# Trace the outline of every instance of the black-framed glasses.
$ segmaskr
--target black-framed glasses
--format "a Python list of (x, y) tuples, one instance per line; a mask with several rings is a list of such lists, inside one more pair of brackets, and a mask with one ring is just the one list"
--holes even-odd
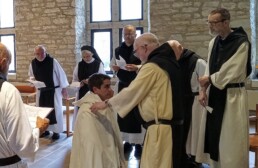
[(216, 21), (212, 21), (206, 20), (206, 22), (208, 25), (212, 25), (212, 26), (217, 24), (218, 23), (223, 22), (227, 19), (221, 19), (223, 20)]
[(137, 47), (134, 51), (133, 49), (133, 54), (134, 56), (137, 51), (141, 46)]
[(148, 45), (149, 44), (145, 44), (143, 45), (142, 45), (138, 47), (134, 50), (133, 51), (133, 55), (137, 57), (136, 53), (139, 48), (142, 47), (147, 47)]
[(135, 35), (135, 38), (137, 34), (123, 34), (124, 37), (134, 37)]

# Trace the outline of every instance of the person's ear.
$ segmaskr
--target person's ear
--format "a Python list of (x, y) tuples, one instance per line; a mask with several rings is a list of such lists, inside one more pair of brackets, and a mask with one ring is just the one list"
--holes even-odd
[(100, 88), (94, 87), (93, 88), (93, 93), (97, 94), (99, 89)]
[(224, 23), (226, 25), (230, 24), (230, 20), (225, 20)]
[(0, 61), (0, 65), (1, 69), (5, 67), (7, 63), (7, 58), (2, 58)]
[(7, 58), (3, 58), (1, 59), (0, 60), (0, 64), (2, 65), (4, 60)]

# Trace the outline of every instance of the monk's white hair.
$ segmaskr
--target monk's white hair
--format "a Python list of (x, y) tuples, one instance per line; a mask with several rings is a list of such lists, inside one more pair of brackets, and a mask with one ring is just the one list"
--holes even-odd
[(146, 32), (148, 33), (145, 33), (141, 35), (137, 38), (137, 43), (141, 44), (142, 45), (147, 45), (153, 47), (151, 48), (155, 48), (159, 47), (160, 43), (159, 44), (159, 40), (156, 35), (152, 34), (154, 33)]
[(38, 45), (34, 48), (36, 49), (40, 49), (44, 51), (45, 54), (46, 50), (46, 49), (44, 45)]

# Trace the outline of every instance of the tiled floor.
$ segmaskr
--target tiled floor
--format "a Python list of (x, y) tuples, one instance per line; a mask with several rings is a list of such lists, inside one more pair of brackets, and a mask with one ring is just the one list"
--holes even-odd
[(40, 148), (36, 155), (34, 162), (29, 162), (29, 168), (68, 168), (69, 166), (70, 153), (72, 145), (72, 137), (66, 137), (66, 134), (60, 134), (60, 139), (56, 141), (52, 141), (51, 139), (51, 135), (47, 137), (44, 138), (40, 138)]
[[(33, 162), (29, 162), (29, 168), (69, 168), (69, 164), (70, 152), (72, 144), (72, 137), (67, 138), (65, 134), (60, 134), (60, 139), (56, 141), (52, 141), (50, 137), (51, 136), (44, 138), (40, 138), (40, 148), (36, 155), (35, 161)], [(134, 152), (134, 148), (133, 150), (127, 158), (127, 162), (128, 168), (138, 168), (139, 164), (139, 160), (136, 159), (133, 154)], [(254, 153), (250, 152), (250, 162), (249, 167), (252, 168), (254, 167)], [(209, 168), (209, 166), (203, 164), (204, 168)]]
[[(69, 168), (69, 161), (72, 144), (72, 137), (70, 137), (66, 138), (66, 134), (61, 133), (63, 134), (60, 134), (60, 139), (56, 141), (52, 141), (51, 139), (51, 135), (47, 137), (43, 138), (40, 138), (40, 148), (36, 155), (34, 162), (29, 162), (29, 168)], [(127, 161), (128, 168), (138, 168), (139, 166), (139, 160), (134, 157), (134, 148), (129, 155), (126, 157)], [(249, 168), (253, 168), (254, 166), (254, 153), (250, 151), (249, 157), (250, 155), (249, 164)], [(255, 130), (254, 129), (252, 125), (250, 127), (250, 131), (251, 131)], [(208, 165), (204, 165), (203, 164), (204, 168), (209, 168), (209, 166)]]
[[(40, 138), (40, 148), (36, 155), (34, 162), (28, 162), (29, 168), (69, 168), (69, 161), (72, 144), (72, 137), (67, 138), (65, 134), (60, 134), (60, 139), (56, 141), (52, 141), (51, 139), (51, 135), (47, 137), (43, 138)], [(139, 166), (139, 160), (136, 159), (133, 154), (134, 154), (134, 147), (131, 153), (127, 155), (127, 162), (128, 168), (138, 168)]]

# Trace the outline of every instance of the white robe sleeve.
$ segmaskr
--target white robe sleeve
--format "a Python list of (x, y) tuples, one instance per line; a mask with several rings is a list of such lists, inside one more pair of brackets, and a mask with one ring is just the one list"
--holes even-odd
[(110, 99), (109, 98), (109, 102), (112, 106), (112, 109), (117, 112), (121, 117), (125, 117), (135, 106), (139, 104), (139, 102), (143, 100), (153, 87), (156, 81), (158, 75), (153, 68), (154, 64), (152, 63), (148, 63), (143, 66), (136, 77), (127, 88), (124, 88), (121, 92)]
[(216, 87), (220, 89), (224, 89), (227, 84), (232, 83), (237, 83), (244, 82), (244, 81), (246, 78), (246, 67), (248, 55), (248, 50), (249, 46), (247, 42), (244, 42), (238, 49), (232, 57), (222, 65), (219, 71), (215, 73), (210, 76), (213, 84)]
[(116, 59), (115, 54), (111, 59), (110, 63), (109, 67), (110, 65), (110, 69), (112, 69), (112, 66), (115, 65), (116, 65)]
[(28, 75), (30, 78), (34, 78), (33, 69), (32, 68), (32, 64), (30, 62), (29, 68)]
[(78, 75), (78, 64), (77, 64), (74, 69), (73, 73), (73, 77), (72, 82), (79, 82)]
[(19, 92), (14, 86), (9, 84), (6, 81), (1, 88), (9, 92), (5, 94), (5, 105), (4, 107), (2, 116), (4, 120), (4, 124), (3, 126), (6, 131), (6, 141), (7, 145), (5, 151), (7, 156), (12, 156), (13, 152), (21, 157), (31, 158), (33, 159), (35, 155), (35, 153), (38, 149), (39, 145), (39, 130), (38, 128), (34, 129), (32, 129), (31, 125), (30, 125), (26, 111)]
[(192, 92), (198, 92), (201, 87), (199, 83), (199, 77), (203, 76), (205, 72), (206, 65), (206, 61), (202, 59), (198, 59), (196, 63), (196, 65), (191, 78), (191, 86)]
[(103, 63), (101, 61), (99, 68), (98, 73), (106, 74), (106, 72), (105, 72)]
[(54, 59), (54, 64), (53, 62), (54, 69), (54, 73), (56, 76), (57, 81), (58, 79), (58, 84), (60, 87), (61, 88), (67, 88), (65, 87), (69, 86), (69, 84), (65, 73), (63, 69), (56, 59)]

